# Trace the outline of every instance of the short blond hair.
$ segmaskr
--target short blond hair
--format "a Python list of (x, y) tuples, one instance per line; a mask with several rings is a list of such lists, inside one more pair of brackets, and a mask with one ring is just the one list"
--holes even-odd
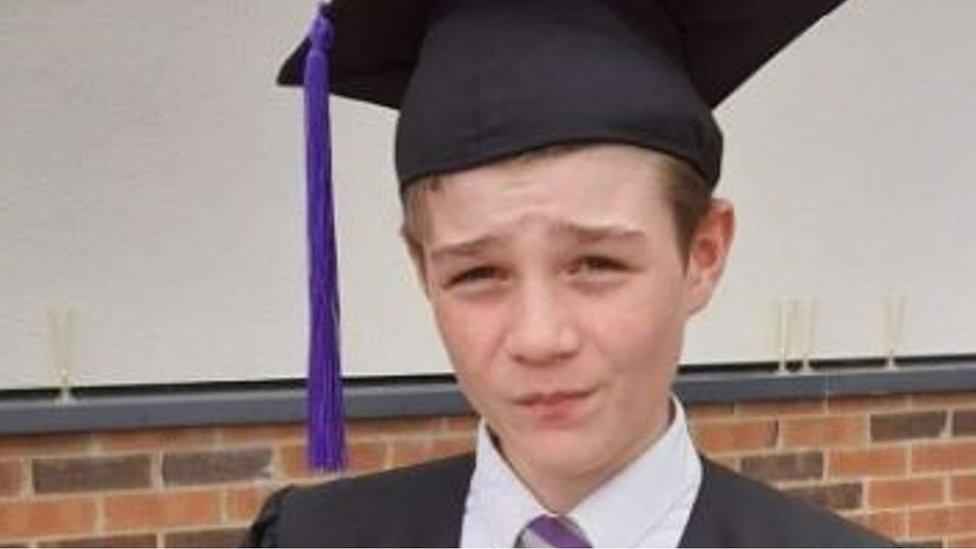
[[(712, 205), (712, 189), (688, 163), (668, 154), (657, 153), (666, 181), (665, 195), (671, 208), (672, 220), (677, 237), (677, 242), (685, 267), (689, 258), (691, 241), (698, 224)], [(421, 257), (422, 244), (429, 233), (429, 223), (426, 213), (426, 194), (439, 191), (442, 182), (439, 174), (421, 178), (408, 184), (401, 196), (403, 211), (402, 235), (415, 256)], [(556, 157), (594, 145), (589, 142), (552, 145), (528, 151), (501, 161), (508, 163), (525, 163), (544, 158)]]

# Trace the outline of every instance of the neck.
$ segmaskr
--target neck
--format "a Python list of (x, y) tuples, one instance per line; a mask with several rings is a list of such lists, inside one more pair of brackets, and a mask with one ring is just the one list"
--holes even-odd
[(661, 438), (670, 424), (673, 413), (669, 399), (664, 404), (660, 413), (655, 414), (651, 426), (644, 434), (625, 447), (608, 461), (599, 463), (583, 471), (569, 474), (559, 471), (551, 471), (521, 459), (516, 454), (506, 455), (502, 444), (495, 444), (516, 474), (545, 508), (554, 515), (565, 515), (597, 489), (619, 473)]

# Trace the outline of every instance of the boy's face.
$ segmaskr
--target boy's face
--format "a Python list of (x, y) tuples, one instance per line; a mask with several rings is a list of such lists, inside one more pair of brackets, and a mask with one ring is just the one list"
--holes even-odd
[(462, 390), (498, 437), (505, 455), (515, 465), (567, 477), (599, 473), (620, 467), (642, 451), (667, 425), (670, 385), (678, 363), (686, 320), (706, 303), (719, 276), (732, 231), (732, 209), (724, 202), (703, 222), (706, 238), (696, 237), (687, 271), (680, 255), (659, 167), (649, 151), (622, 145), (603, 145), (523, 162), (504, 162), (445, 175), (439, 189), (424, 194), (427, 228), (419, 253), (427, 294)]

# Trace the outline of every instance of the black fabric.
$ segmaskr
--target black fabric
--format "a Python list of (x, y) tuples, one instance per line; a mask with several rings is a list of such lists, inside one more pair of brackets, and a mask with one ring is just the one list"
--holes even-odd
[[(552, 144), (587, 141), (629, 143), (668, 153), (690, 163), (712, 187), (719, 181), (723, 139), (710, 111), (773, 55), (843, 0), (744, 0), (733, 3), (700, 0), (334, 0), (335, 42), (332, 52), (332, 93), (400, 109), (396, 139), (396, 165), (401, 188), (423, 176), (463, 169)], [(284, 85), (301, 85), (303, 62), (308, 46), (306, 41), (286, 60), (277, 80)]]
[(465, 0), (441, 3), (431, 19), (418, 62), (402, 102), (396, 140), (396, 163), (401, 182), (408, 183), (419, 177), (461, 169), (556, 143), (590, 141), (630, 143), (667, 153), (691, 164), (710, 185), (718, 181), (722, 146), (721, 134), (708, 106), (702, 101), (674, 56), (680, 55), (677, 30), (656, 4), (647, 2), (643, 10), (625, 10), (631, 2), (580, 0)]
[(892, 547), (892, 542), (810, 503), (787, 496), (757, 481), (745, 477), (709, 460), (703, 458), (703, 473), (702, 484), (684, 533), (679, 543), (679, 547)]
[(245, 547), (455, 547), (459, 545), (465, 500), (474, 465), (473, 455), (467, 455), (358, 478), (340, 480), (313, 487), (286, 488), (270, 496), (243, 541)]
[(677, 23), (683, 35), (685, 65), (691, 80), (708, 105), (716, 107), (767, 62), (812, 25), (842, 4), (845, 0), (743, 0), (727, 1), (703, 0), (658, 0)]
[[(474, 466), (473, 453), (463, 456), (350, 480), (341, 480), (314, 487), (284, 489), (271, 496), (250, 529), (244, 542), (246, 547), (457, 547), (460, 543), (465, 500)], [(703, 457), (703, 480), (680, 547), (888, 547), (892, 542), (810, 504), (788, 497), (758, 482), (745, 478)]]

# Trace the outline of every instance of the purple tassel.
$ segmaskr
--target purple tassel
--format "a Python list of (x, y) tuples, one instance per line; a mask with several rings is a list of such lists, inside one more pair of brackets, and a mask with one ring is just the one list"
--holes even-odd
[(329, 110), (329, 54), (333, 37), (330, 6), (323, 4), (318, 9), (309, 34), (311, 46), (304, 65), (304, 79), (307, 187), (307, 224), (309, 255), (309, 305), (311, 323), (307, 391), (309, 441), (308, 446), (308, 459), (310, 467), (336, 471), (346, 467), (346, 458), (339, 336), (339, 302), (332, 180)]

